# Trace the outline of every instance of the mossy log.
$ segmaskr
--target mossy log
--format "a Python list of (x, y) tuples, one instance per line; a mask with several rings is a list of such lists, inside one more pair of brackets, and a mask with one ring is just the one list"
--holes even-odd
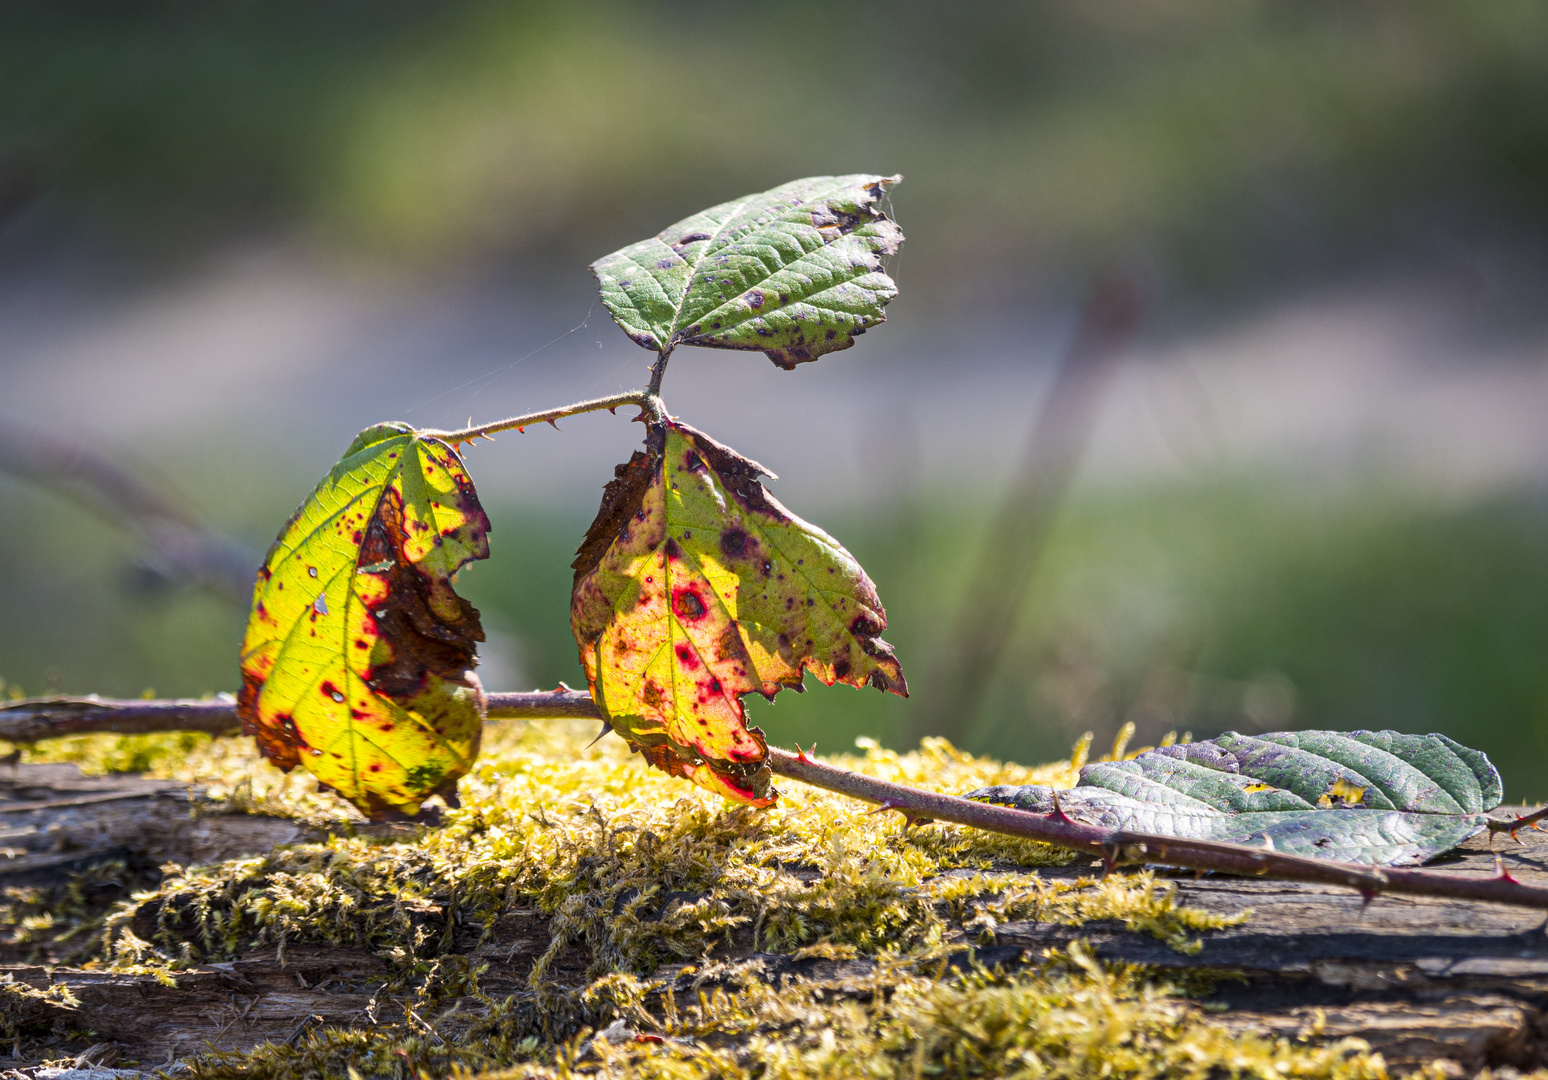
[[(1110, 920), (1073, 925), (1017, 920), (958, 934), (959, 965), (971, 956), (986, 964), (1017, 965), (1075, 941), (1088, 943), (1097, 957), (1191, 972), (1235, 972), (1206, 999), (1226, 1027), (1265, 1032), (1361, 1037), (1399, 1069), (1444, 1059), (1469, 1072), (1487, 1066), (1541, 1065), (1544, 1007), (1548, 1002), (1548, 936), (1532, 912), (1440, 901), (1380, 898), (1367, 905), (1348, 891), (1274, 882), (1183, 879), (1178, 890), (1184, 903), (1226, 915), (1251, 907), (1254, 916), (1239, 927), (1204, 932), (1192, 956)], [(65, 987), (77, 1001), (34, 1009), (30, 1026), (91, 1031), (127, 1059), (160, 1063), (211, 1048), (242, 1050), (268, 1042), (293, 1043), (311, 1027), (370, 1025), (389, 977), (385, 963), (369, 951), (292, 944), (281, 957), (273, 948), (161, 977), (17, 964), (0, 967), (0, 978), (22, 987)], [(309, 830), (283, 818), (244, 814), (201, 814), (198, 792), (137, 777), (86, 778), (69, 765), (27, 765), (0, 775), (0, 808), (14, 855), (0, 869), (4, 886), (67, 886), (92, 868), (209, 861), (253, 853), (306, 838)], [(453, 949), (490, 966), (481, 988), (491, 998), (523, 988), (534, 961), (550, 944), (549, 920), (533, 909), (508, 910), (488, 929), (452, 926)], [(758, 953), (749, 949), (726, 953), (717, 979), (809, 980), (841, 994), (863, 994), (875, 961)], [(1548, 839), (1533, 831), (1511, 852), (1514, 875), (1547, 877)], [(550, 972), (562, 985), (583, 986), (589, 959), (582, 944), (559, 955)], [(1494, 873), (1495, 863), (1484, 839), (1448, 864), (1455, 872)], [(151, 939), (157, 914), (154, 900), (142, 905), (129, 925)], [(1088, 870), (1068, 866), (1027, 872), (1072, 880)], [(696, 972), (679, 977), (676, 989), (688, 993), (706, 985)]]
[[(342, 947), (298, 937), (226, 954), (205, 942), (179, 966), (126, 964), (123, 942), (150, 944), (187, 914), (185, 894), (164, 891), (119, 904), (116, 963), (38, 933), (39, 905), (103, 914), (135, 888), (154, 888), (165, 864), (218, 863), (353, 832), (375, 831), (379, 840), (424, 835), (423, 826), (315, 825), (272, 814), (243, 813), (189, 785), (131, 775), (85, 777), (68, 764), (0, 767), (0, 884), (13, 908), (1, 948), (0, 1025), (23, 1070), (46, 1060), (147, 1069), (220, 1051), (270, 1053), (391, 1023), (429, 1047), (482, 1031), (502, 1009), (526, 1009), (523, 1032), (565, 1027), (542, 1013), (543, 1001), (578, 997), (597, 985), (599, 956), (587, 935), (556, 933), (556, 921), (570, 917), (516, 897), (478, 915), (454, 889), (401, 899), (395, 914), (435, 960), (413, 980), (379, 947)], [(1195, 988), (1194, 1015), (1230, 1035), (1278, 1035), (1305, 1046), (1356, 1036), (1380, 1054), (1392, 1075), (1420, 1069), (1462, 1075), (1488, 1068), (1536, 1068), (1548, 1063), (1548, 942), (1540, 916), (1526, 910), (1430, 899), (1378, 897), (1368, 904), (1347, 891), (1307, 884), (1177, 876), (1174, 902), (1223, 918), (1252, 910), (1240, 924), (1199, 930), (1185, 943), (1112, 919), (1004, 919), (945, 900), (935, 905), (945, 929), (931, 960), (937, 981), (976, 966), (1034, 970), (1062, 951), (1145, 966)], [(773, 948), (750, 927), (739, 924), (697, 962), (661, 962), (627, 1007), (553, 1033), (581, 1072), (588, 1053), (650, 1036), (647, 1017), (703, 994), (758, 985), (801, 991), (809, 1000), (866, 1002), (890, 992), (880, 975), (896, 961), (845, 947)], [(1083, 858), (1076, 865), (1027, 867), (1000, 860), (990, 872), (999, 892), (1073, 885), (1100, 873)], [(1527, 830), (1518, 841), (1494, 839), (1515, 877), (1548, 883), (1548, 836)], [(614, 910), (647, 923), (674, 904), (702, 902), (704, 895), (667, 892), (643, 899), (637, 890), (613, 896)], [(1497, 861), (1485, 835), (1443, 863), (1451, 873), (1494, 874)], [(787, 873), (815, 887), (827, 871), (819, 864), (789, 864)], [(951, 879), (981, 872), (950, 867), (933, 884), (948, 894)], [(736, 1055), (735, 1040), (721, 1039), (714, 1052)], [(426, 996), (426, 979), (445, 991)]]

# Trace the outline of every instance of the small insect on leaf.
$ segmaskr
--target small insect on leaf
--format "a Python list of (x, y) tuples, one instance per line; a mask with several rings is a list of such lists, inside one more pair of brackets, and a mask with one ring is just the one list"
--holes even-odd
[(374, 819), (392, 812), (413, 814), (431, 793), (454, 801), (455, 785), (477, 755), (485, 707), (483, 692), (473, 671), (476, 642), (484, 640), (478, 612), (452, 589), (451, 577), (471, 560), (487, 558), (489, 525), (462, 461), (448, 444), (397, 423), (364, 430), (282, 530), (259, 572), (241, 656), (243, 684), (237, 707), (246, 733), (254, 736), (263, 755), (286, 771), (298, 764)]
[(1195, 839), (1242, 843), (1294, 854), (1384, 865), (1417, 864), (1450, 849), (1488, 827), (1486, 816), (1504, 797), (1499, 775), (1485, 755), (1439, 734), (1410, 735), (1387, 731), (1305, 731), (1251, 736), (1228, 732), (1212, 740), (1155, 748), (1128, 760), (1091, 763), (1082, 768), (1078, 787), (1055, 794), (1043, 786), (997, 787), (973, 792), (967, 797), (1042, 813), (1058, 810), (1080, 823)]
[(881, 257), (896, 253), (904, 237), (899, 229), (877, 206), (887, 189), (902, 178), (859, 174), (806, 178), (713, 207), (667, 228), (655, 237), (610, 254), (591, 265), (604, 303), (623, 330), (641, 346), (659, 352), (683, 344), (764, 352), (784, 369), (854, 345), (854, 337), (885, 320), (883, 309), (898, 290), (881, 266)]
[(764, 806), (774, 801), (762, 732), (746, 727), (742, 696), (755, 691), (771, 699), (783, 687), (800, 687), (805, 671), (827, 684), (870, 685), (906, 697), (906, 683), (892, 648), (878, 637), (887, 621), (874, 587), (854, 558), (828, 534), (792, 515), (766, 491), (759, 479), (773, 474), (689, 426), (671, 420), (647, 436), (646, 449), (618, 468), (578, 554), (571, 612), (572, 626), (595, 701), (609, 723), (654, 765), (736, 800)]

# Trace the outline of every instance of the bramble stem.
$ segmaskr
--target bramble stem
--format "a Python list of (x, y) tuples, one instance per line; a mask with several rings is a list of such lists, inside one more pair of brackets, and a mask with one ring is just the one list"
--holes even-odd
[[(859, 774), (771, 746), (767, 761), (773, 773), (906, 814), (913, 821), (945, 821), (1080, 851), (1101, 858), (1109, 865), (1148, 863), (1247, 876), (1346, 887), (1370, 897), (1382, 893), (1454, 898), (1548, 910), (1548, 888), (1525, 885), (1505, 875), (1486, 878), (1422, 870), (1375, 867), (1282, 854), (1271, 849), (1110, 829), (1075, 822), (1062, 814), (1045, 815), (926, 791)], [(234, 703), (228, 698), (203, 701), (110, 700), (90, 697), (33, 699), (0, 705), (0, 738), (20, 742), (95, 732), (140, 733), (192, 730), (224, 735), (240, 730)], [(561, 687), (551, 691), (488, 694), (488, 719), (601, 718), (589, 694)], [(1516, 825), (1548, 816), (1547, 810), (1521, 818)]]
[(1511, 820), (1498, 822), (1490, 820), (1490, 832), (1509, 832), (1513, 837), (1518, 830), (1527, 827), (1537, 828), (1540, 822), (1548, 819), (1548, 805), (1538, 809), (1538, 810)]
[(429, 430), (422, 433), (456, 444), (514, 429), (519, 430), (534, 424), (555, 421), (565, 417), (628, 405), (635, 405), (653, 415), (661, 411), (660, 403), (654, 391), (631, 390), (617, 395), (580, 402), (547, 410), (517, 416), (487, 424), (454, 431)]
[(921, 790), (858, 774), (771, 746), (767, 762), (777, 774), (903, 812), (914, 820), (941, 820), (1085, 852), (1100, 857), (1110, 866), (1128, 863), (1149, 863), (1240, 875), (1348, 887), (1368, 896), (1389, 893), (1486, 901), (1548, 910), (1548, 888), (1528, 886), (1507, 877), (1477, 878), (1419, 870), (1382, 868), (1290, 855), (1247, 845), (1185, 839), (1080, 824), (1059, 813), (1045, 815)]
[(669, 345), (659, 353), (651, 371), (647, 392), (651, 396), (659, 398), (666, 368), (673, 350), (673, 346)]

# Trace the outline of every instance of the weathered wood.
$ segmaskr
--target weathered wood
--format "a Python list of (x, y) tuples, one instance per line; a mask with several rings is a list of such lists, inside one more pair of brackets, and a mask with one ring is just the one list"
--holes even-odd
[(308, 832), (295, 822), (275, 817), (211, 812), (198, 790), (179, 784), (133, 776), (85, 777), (71, 764), (0, 766), (0, 887), (47, 884), (65, 880), (70, 873), (114, 858), (151, 866), (170, 861), (183, 864), (214, 861), (297, 841)]
[[(1238, 973), (1241, 979), (1222, 979), (1208, 1003), (1231, 1028), (1288, 1035), (1357, 1036), (1369, 1040), (1398, 1072), (1441, 1057), (1461, 1073), (1499, 1065), (1526, 1067), (1548, 1063), (1548, 942), (1541, 916), (1527, 910), (1441, 899), (1379, 896), (1368, 905), (1346, 890), (1326, 886), (1192, 875), (1176, 879), (1182, 901), (1215, 912), (1254, 911), (1245, 925), (1200, 935), (1202, 947), (1192, 956), (1110, 922), (1069, 927), (1037, 922), (1004, 922), (988, 933), (959, 931), (960, 959), (1014, 965), (1038, 961), (1047, 949), (1082, 940), (1103, 959), (1140, 963), (1174, 971)], [(377, 1022), (404, 1022), (406, 1003), (387, 993), (388, 971), (380, 959), (362, 951), (290, 944), (282, 959), (270, 950), (177, 973), (169, 986), (148, 976), (20, 964), (0, 966), (0, 978), (37, 988), (62, 983), (80, 1000), (76, 1009), (48, 1005), (33, 1026), (37, 1054), (59, 1057), (85, 1048), (50, 1030), (92, 1030), (124, 1059), (157, 1064), (211, 1047), (237, 1050), (302, 1036), (310, 1026), (365, 1027)], [(82, 778), (68, 765), (0, 769), (0, 842), (13, 853), (0, 862), (0, 885), (23, 880), (62, 880), (92, 858), (201, 861), (257, 852), (312, 835), (293, 822), (247, 815), (211, 815), (195, 790), (134, 777)], [(486, 933), (475, 921), (453, 924), (452, 948), (485, 969), (480, 984), (493, 998), (523, 991), (533, 963), (550, 944), (548, 919), (536, 910), (518, 907), (506, 910)], [(687, 993), (714, 981), (800, 977), (845, 992), (863, 993), (871, 963), (756, 954), (745, 941), (722, 956), (716, 974), (681, 969), (673, 988)], [(1519, 845), (1506, 837), (1493, 838), (1512, 874), (1531, 884), (1548, 884), (1548, 835), (1526, 830)], [(1455, 873), (1492, 876), (1497, 868), (1487, 835), (1469, 843), (1444, 868)], [(562, 985), (582, 986), (590, 956), (578, 943), (563, 951), (548, 977)], [(1008, 888), (1032, 874), (1068, 879), (1100, 870), (1086, 861), (1061, 870), (1002, 870)], [(476, 1019), (483, 1007), (469, 1000), (451, 1018), (422, 1018), (451, 1032)], [(143, 913), (147, 934), (156, 913)]]

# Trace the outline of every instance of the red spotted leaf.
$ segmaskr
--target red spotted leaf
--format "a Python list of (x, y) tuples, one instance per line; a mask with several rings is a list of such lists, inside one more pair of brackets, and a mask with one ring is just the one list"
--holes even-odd
[(687, 425), (671, 421), (648, 436), (646, 448), (619, 467), (578, 555), (570, 617), (593, 696), (608, 722), (653, 764), (737, 800), (765, 806), (774, 801), (762, 732), (745, 724), (742, 695), (755, 692), (771, 698), (783, 687), (799, 687), (807, 671), (826, 684), (871, 685), (906, 697), (906, 683), (892, 649), (880, 637), (886, 617), (873, 585), (853, 557), (828, 534), (789, 513), (761, 485), (768, 471)]
[(452, 577), (465, 563), (488, 556), (489, 523), (454, 448), (403, 425), (387, 424), (363, 431), (281, 532), (258, 575), (241, 658), (243, 686), (237, 707), (246, 733), (254, 736), (263, 755), (286, 771), (299, 764), (371, 817), (414, 812), (433, 792), (454, 800), (456, 783), (477, 755), (484, 712), (483, 693), (473, 672), (476, 643), (484, 638), (477, 610), (453, 590)]

